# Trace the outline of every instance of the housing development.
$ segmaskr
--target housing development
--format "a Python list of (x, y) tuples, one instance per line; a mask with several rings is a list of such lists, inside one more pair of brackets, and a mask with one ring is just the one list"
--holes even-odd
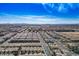
[(57, 25), (53, 24), (55, 25), (45, 24), (38, 25), (30, 24), (0, 24), (0, 55), (3, 56), (78, 56), (79, 54), (79, 25), (77, 24), (71, 25), (73, 24), (67, 25), (61, 24)]

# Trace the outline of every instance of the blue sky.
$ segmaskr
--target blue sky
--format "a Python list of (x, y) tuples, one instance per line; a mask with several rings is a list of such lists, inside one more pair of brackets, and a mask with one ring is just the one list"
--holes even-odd
[(75, 3), (0, 3), (0, 23), (19, 23), (34, 24), (78, 24), (79, 22), (79, 4), (77, 3), (73, 4)]

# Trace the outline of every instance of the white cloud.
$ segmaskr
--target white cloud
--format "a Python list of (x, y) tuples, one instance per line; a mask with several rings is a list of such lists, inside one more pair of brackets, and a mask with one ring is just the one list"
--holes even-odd
[(61, 3), (58, 8), (58, 12), (63, 12), (64, 13), (68, 12), (68, 8), (64, 6), (65, 5)]
[(22, 15), (24, 16), (18, 15), (12, 15), (7, 14), (0, 16), (0, 23), (20, 23), (33, 24), (74, 24), (79, 23), (79, 19), (63, 19), (57, 18), (53, 18), (46, 16), (42, 16), (28, 15)]

